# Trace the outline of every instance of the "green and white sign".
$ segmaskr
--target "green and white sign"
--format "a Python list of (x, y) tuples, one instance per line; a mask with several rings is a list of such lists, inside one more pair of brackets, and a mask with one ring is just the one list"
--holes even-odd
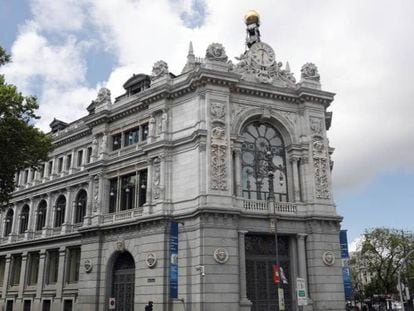
[(297, 278), (297, 297), (298, 305), (301, 306), (307, 305), (307, 300), (308, 300), (307, 296), (306, 285), (305, 279), (301, 278)]

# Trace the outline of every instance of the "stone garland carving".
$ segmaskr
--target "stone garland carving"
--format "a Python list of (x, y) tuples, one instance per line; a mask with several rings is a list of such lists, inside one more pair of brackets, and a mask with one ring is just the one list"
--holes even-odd
[(317, 66), (315, 64), (311, 63), (307, 63), (303, 65), (301, 69), (301, 79), (304, 80), (309, 80), (313, 81), (320, 82), (320, 77)]
[(315, 179), (316, 195), (317, 199), (329, 199), (330, 197), (328, 177), (329, 172), (329, 168), (327, 155), (325, 146), (323, 142), (319, 137), (315, 137), (312, 145), (313, 147), (313, 158)]
[(212, 118), (211, 119), (224, 121), (225, 113), (225, 107), (223, 103), (218, 103), (218, 102), (216, 103), (212, 103), (211, 106), (210, 110)]
[(153, 192), (152, 190), (154, 200), (160, 199), (161, 192), (160, 185), (160, 176), (161, 174), (160, 161), (158, 158), (154, 160), (153, 169)]
[(218, 43), (211, 43), (208, 47), (206, 51), (206, 59), (210, 60), (223, 62), (227, 62), (228, 58), (226, 54), (225, 50), (222, 44)]
[(317, 135), (322, 136), (323, 130), (323, 125), (322, 120), (323, 119), (312, 117), (310, 119), (310, 127), (312, 134), (316, 134)]
[(225, 128), (220, 126), (216, 126), (211, 131), (211, 162), (212, 166), (211, 179), (211, 190), (227, 190), (227, 167), (226, 163), (227, 149), (225, 138)]
[(93, 181), (93, 199), (94, 197), (93, 211), (96, 212), (98, 207), (99, 201), (99, 175), (95, 175)]
[(154, 64), (152, 69), (151, 80), (154, 81), (159, 79), (165, 76), (168, 76), (169, 72), (168, 68), (168, 64), (165, 61), (161, 60), (159, 61), (158, 61)]

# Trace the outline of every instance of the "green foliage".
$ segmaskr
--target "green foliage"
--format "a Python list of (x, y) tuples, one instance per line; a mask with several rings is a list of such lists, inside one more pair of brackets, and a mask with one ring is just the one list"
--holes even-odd
[(397, 293), (397, 285), (398, 271), (401, 267), (403, 281), (407, 276), (407, 280), (414, 276), (414, 253), (407, 261), (407, 268), (401, 266), (403, 260), (414, 247), (414, 235), (401, 230), (384, 228), (377, 228), (365, 232), (360, 253), (357, 258), (358, 265), (364, 267), (371, 276), (371, 282), (368, 284), (359, 285), (367, 298), (375, 294), (390, 294)]
[[(7, 203), (10, 198), (10, 194), (15, 189), (14, 174), (18, 171), (30, 167), (35, 168), (39, 166), (41, 162), (47, 160), (47, 155), (52, 149), (52, 141), (51, 137), (43, 133), (31, 124), (32, 121), (39, 118), (35, 112), (39, 107), (34, 96), (23, 96), (14, 85), (6, 83), (4, 76), (0, 74), (0, 206)], [(0, 66), (10, 61), (10, 56), (0, 46)]]

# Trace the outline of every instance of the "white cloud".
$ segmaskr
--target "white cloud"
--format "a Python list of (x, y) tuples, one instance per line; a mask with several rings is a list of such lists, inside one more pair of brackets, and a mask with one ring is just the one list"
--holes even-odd
[[(328, 134), (335, 150), (334, 186), (339, 191), (356, 187), (367, 182), (379, 172), (396, 169), (414, 170), (414, 145), (413, 141), (414, 125), (410, 118), (414, 110), (412, 103), (414, 92), (411, 84), (414, 62), (409, 52), (413, 50), (414, 22), (410, 15), (414, 8), (414, 2), (398, 0), (391, 5), (386, 1), (294, 1), (257, 0), (253, 3), (247, 0), (206, 0), (205, 23), (191, 30), (180, 17), (193, 14), (193, 0), (121, 1), (117, 0), (99, 1), (61, 1), (52, 5), (48, 2), (37, 0), (32, 2), (33, 17), (22, 30), (12, 49), (14, 61), (6, 70), (9, 78), (20, 87), (40, 86), (41, 112), (45, 119), (43, 125), (50, 122), (51, 115), (61, 115), (66, 122), (79, 116), (90, 102), (98, 86), (88, 87), (86, 79), (87, 65), (84, 59), (91, 44), (113, 54), (117, 61), (110, 76), (98, 78), (111, 89), (113, 97), (123, 94), (122, 84), (134, 73), (150, 73), (154, 62), (163, 58), (168, 64), (171, 72), (180, 73), (185, 61), (189, 40), (193, 41), (196, 55), (203, 57), (210, 42), (222, 42), (231, 60), (244, 51), (245, 27), (242, 19), (247, 10), (255, 9), (261, 13), (262, 19), (261, 29), (262, 39), (272, 45), (279, 61), (289, 62), (298, 79), (301, 65), (309, 61), (318, 64), (324, 89), (338, 93), (331, 109), (334, 113), (332, 127)], [(54, 111), (54, 100), (65, 104), (65, 111), (78, 111), (65, 119), (61, 111)], [(95, 34), (93, 38), (80, 39), (85, 31)], [(56, 43), (53, 34), (62, 38), (62, 32), (67, 38)]]
[(364, 240), (363, 236), (359, 236), (353, 240), (349, 245), (348, 248), (349, 252), (353, 252), (360, 251), (362, 246), (362, 244)]

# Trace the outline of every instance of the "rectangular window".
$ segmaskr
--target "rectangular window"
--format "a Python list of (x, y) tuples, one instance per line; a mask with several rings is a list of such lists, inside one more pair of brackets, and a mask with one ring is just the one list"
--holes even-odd
[(51, 309), (51, 300), (43, 300), (42, 309), (42, 311), (50, 311)]
[(124, 146), (127, 146), (138, 143), (139, 139), (139, 128), (135, 128), (127, 131), (124, 134)]
[(39, 267), (40, 257), (39, 253), (30, 253), (28, 257), (28, 277), (27, 284), (30, 285), (36, 285), (37, 283), (38, 277), (38, 273)]
[(4, 286), (3, 285), (4, 279), (5, 266), (6, 262), (6, 258), (4, 257), (0, 257), (0, 287)]
[(49, 161), (48, 168), (48, 174), (49, 176), (52, 175), (53, 165), (53, 161)]
[(23, 311), (31, 311), (31, 300), (24, 300)]
[(75, 283), (79, 281), (79, 275), (80, 259), (81, 251), (80, 247), (76, 247), (74, 248), (70, 248), (68, 251), (68, 262), (67, 273), (66, 280), (67, 278), (67, 283)]
[(72, 164), (72, 156), (70, 153), (68, 156), (67, 154), (66, 161), (66, 170), (69, 170), (71, 168)]
[(7, 300), (6, 307), (6, 311), (13, 311), (13, 300)]
[(77, 166), (80, 167), (82, 166), (83, 160), (83, 150), (79, 150), (77, 154), (78, 154), (77, 161)]
[(139, 200), (138, 206), (140, 207), (144, 205), (146, 202), (147, 183), (147, 170), (145, 169), (146, 170), (139, 171), (139, 187), (138, 192), (139, 190), (139, 196), (138, 200)]
[(125, 176), (124, 175), (121, 179), (121, 203), (120, 210), (126, 210), (134, 208), (135, 195), (136, 191), (135, 192), (136, 182), (136, 173)]
[(40, 178), (43, 178), (44, 176), (45, 164), (42, 164), (40, 167), (40, 172), (39, 170), (40, 176)]
[(87, 150), (87, 163), (91, 163), (92, 155), (92, 147), (88, 147)]
[(121, 134), (117, 134), (112, 136), (112, 150), (117, 150), (121, 148)]
[(141, 138), (142, 141), (146, 141), (148, 136), (148, 123), (146, 123), (142, 125), (142, 129)]
[(29, 174), (29, 170), (25, 170), (24, 175), (24, 183), (26, 184), (28, 182)]
[(17, 254), (19, 255), (13, 255), (11, 259), (11, 267), (10, 282), (9, 282), (11, 286), (19, 285), (20, 279), (21, 268), (22, 260), (21, 254)]
[(46, 284), (54, 284), (57, 282), (59, 261), (59, 251), (57, 250), (51, 250), (47, 251), (47, 263), (46, 280)]
[(109, 212), (112, 213), (116, 211), (117, 197), (118, 179), (116, 178), (114, 178), (110, 180), (109, 197)]
[(63, 311), (72, 311), (73, 309), (73, 301), (71, 300), (64, 300), (64, 306)]
[(60, 157), (58, 160), (58, 173), (61, 173), (63, 169), (63, 157)]

